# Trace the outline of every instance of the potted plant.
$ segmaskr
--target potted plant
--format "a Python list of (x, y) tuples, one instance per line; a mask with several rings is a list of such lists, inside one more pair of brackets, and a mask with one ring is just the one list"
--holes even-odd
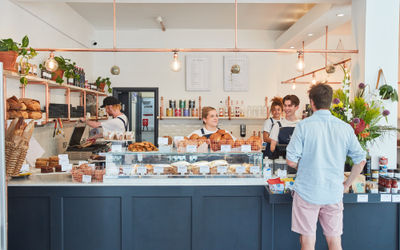
[(57, 70), (56, 71), (52, 73), (52, 80), (53, 80), (60, 84), (64, 82), (63, 77), (64, 76), (67, 78), (72, 78), (80, 80), (79, 79), (79, 75), (75, 73), (75, 69), (76, 63), (71, 61), (70, 59), (65, 58), (61, 56), (57, 56), (53, 58), (57, 61), (57, 62), (59, 66)]
[[(34, 49), (30, 47), (28, 48), (29, 44), (29, 40), (28, 36), (24, 36), (21, 43), (14, 42), (12, 38), (4, 39), (0, 40), (0, 61), (3, 62), (3, 67), (5, 70), (16, 71), (16, 60), (18, 56), (21, 56), (20, 62), (21, 66), (21, 71), (25, 76), (29, 71), (30, 67), (29, 64), (29, 60), (35, 57), (37, 53)], [(20, 82), (23, 84), (27, 84), (27, 80), (25, 77), (21, 77)]]
[(396, 90), (391, 86), (387, 84), (385, 84), (380, 87), (379, 88), (379, 93), (382, 98), (382, 99), (386, 100), (391, 99), (391, 101), (398, 101), (398, 95)]
[(103, 78), (99, 76), (96, 80), (96, 82), (95, 82), (99, 91), (104, 92), (105, 92), (104, 89), (107, 84), (108, 89), (108, 93), (112, 93), (111, 82), (109, 78), (107, 77), (108, 78)]

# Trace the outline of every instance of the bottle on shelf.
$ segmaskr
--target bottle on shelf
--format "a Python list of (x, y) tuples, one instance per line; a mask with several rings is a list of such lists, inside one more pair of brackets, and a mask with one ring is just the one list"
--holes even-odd
[(225, 115), (225, 110), (222, 100), (221, 100), (219, 104), (219, 117), (224, 117)]
[(241, 100), (240, 113), (240, 117), (245, 117), (245, 111), (243, 110), (245, 110), (244, 106), (244, 102), (245, 101)]
[(236, 100), (235, 111), (235, 117), (240, 117), (240, 109), (239, 102), (240, 101)]

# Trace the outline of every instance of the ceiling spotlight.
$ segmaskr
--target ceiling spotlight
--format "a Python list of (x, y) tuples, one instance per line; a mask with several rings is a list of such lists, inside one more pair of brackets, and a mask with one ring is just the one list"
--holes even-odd
[(156, 20), (161, 26), (162, 31), (166, 31), (166, 28), (164, 24), (163, 19), (161, 16), (158, 16), (156, 19)]
[(315, 73), (313, 73), (312, 76), (312, 82), (311, 80), (312, 85), (315, 85), (317, 81), (316, 80)]
[(174, 51), (173, 60), (171, 63), (171, 67), (172, 71), (177, 72), (181, 69), (181, 63), (178, 58), (178, 54), (179, 53), (175, 52)]
[(56, 61), (54, 57), (54, 53), (52, 52), (51, 51), (49, 58), (46, 60), (45, 65), (46, 70), (51, 71), (49, 72), (54, 72), (58, 69), (58, 65), (59, 66), (57, 61)]
[(296, 65), (296, 70), (300, 72), (304, 71), (305, 66), (304, 57), (304, 56), (303, 52), (298, 52), (298, 59)]
[(345, 15), (343, 13), (339, 13), (335, 15), (338, 17), (343, 17)]
[(294, 49), (295, 47), (294, 46), (290, 46), (290, 49)]
[(307, 35), (310, 37), (314, 36), (313, 35), (313, 33), (308, 33)]

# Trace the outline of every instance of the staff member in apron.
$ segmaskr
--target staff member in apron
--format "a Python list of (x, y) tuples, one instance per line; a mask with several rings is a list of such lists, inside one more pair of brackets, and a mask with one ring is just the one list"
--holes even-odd
[[(124, 132), (128, 131), (128, 119), (125, 114), (124, 115), (121, 111), (121, 103), (115, 98), (111, 96), (104, 98), (102, 107), (100, 108), (105, 108), (107, 114), (113, 118), (108, 120), (99, 122), (100, 121), (94, 121), (86, 120), (82, 118), (81, 121), (86, 123), (86, 124), (92, 128), (96, 128), (101, 127), (105, 130), (107, 131)], [(101, 133), (100, 135), (95, 137), (101, 137)]]
[(277, 156), (286, 156), (286, 147), (290, 141), (292, 135), (296, 125), (299, 121), (296, 116), (296, 111), (298, 110), (300, 102), (299, 98), (295, 95), (288, 95), (283, 98), (283, 109), (286, 116), (281, 122), (282, 127), (277, 126), (273, 126), (270, 135), (271, 141), (271, 145), (270, 147), (272, 153), (277, 149)]
[[(217, 112), (215, 108), (207, 106), (202, 108), (202, 114), (203, 124), (204, 124), (203, 128), (193, 131), (188, 137), (191, 139), (195, 139), (205, 136), (208, 140), (211, 135), (215, 133), (219, 130), (218, 126), (218, 122), (219, 120)], [(225, 132), (230, 134), (229, 132), (225, 130)], [(234, 140), (236, 139), (231, 135)]]
[(266, 144), (266, 148), (264, 152), (264, 157), (266, 156), (271, 159), (273, 158), (273, 154), (270, 149), (271, 140), (270, 135), (273, 126), (277, 126), (282, 127), (281, 120), (282, 111), (283, 109), (282, 98), (278, 97), (274, 97), (272, 100), (271, 109), (272, 117), (268, 118), (270, 119), (265, 120), (263, 128), (263, 140)]

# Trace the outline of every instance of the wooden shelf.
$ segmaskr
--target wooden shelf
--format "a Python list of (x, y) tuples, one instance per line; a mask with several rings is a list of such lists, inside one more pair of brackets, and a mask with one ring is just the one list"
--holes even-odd
[[(96, 91), (71, 85), (69, 85), (64, 83), (60, 84), (54, 81), (46, 79), (31, 75), (26, 75), (28, 76), (25, 76), (28, 81), (28, 85), (30, 81), (31, 83), (36, 82), (47, 83), (50, 88), (54, 87), (58, 87), (69, 88), (69, 89), (94, 94), (96, 94), (100, 96), (107, 96), (107, 94), (103, 92)], [(18, 79), (18, 81), (21, 77), (21, 75), (16, 72), (5, 70), (3, 72), (4, 76), (11, 78)]]

